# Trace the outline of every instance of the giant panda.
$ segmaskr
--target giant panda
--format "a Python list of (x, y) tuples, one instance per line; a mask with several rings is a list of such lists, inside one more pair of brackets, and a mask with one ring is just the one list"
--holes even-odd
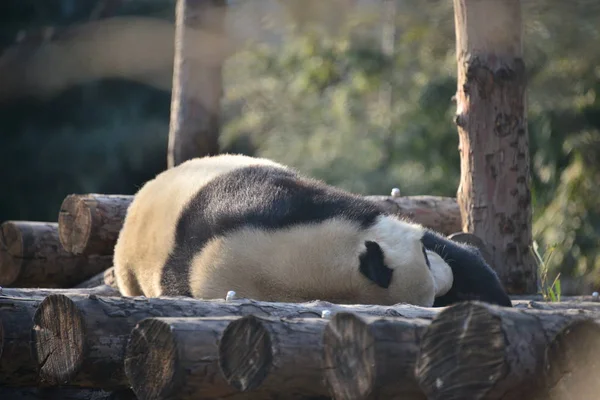
[(511, 304), (493, 271), (473, 248), (455, 243), (418, 225), (389, 214), (369, 200), (304, 176), (291, 168), (268, 159), (234, 154), (225, 154), (193, 159), (160, 173), (137, 192), (129, 208), (114, 250), (114, 265), (117, 284), (123, 296), (188, 296), (205, 299), (223, 298), (227, 291), (233, 290), (241, 297), (265, 301), (298, 302), (319, 299), (337, 303), (390, 304), (407, 303), (428, 307), (474, 298), (507, 306)]

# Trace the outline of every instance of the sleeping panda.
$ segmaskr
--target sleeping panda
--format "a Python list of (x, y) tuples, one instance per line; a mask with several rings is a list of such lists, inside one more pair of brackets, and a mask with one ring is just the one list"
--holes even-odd
[(303, 176), (291, 168), (267, 159), (239, 155), (226, 154), (189, 160), (159, 174), (139, 190), (129, 208), (114, 251), (114, 267), (118, 286), (123, 296), (190, 296), (204, 299), (223, 298), (226, 292), (233, 289), (240, 297), (266, 301), (299, 302), (319, 299), (337, 303), (390, 304), (407, 303), (423, 306), (446, 305), (466, 299), (476, 299), (506, 306), (512, 306), (496, 275), (474, 248), (453, 242), (438, 234), (389, 214), (369, 200)]

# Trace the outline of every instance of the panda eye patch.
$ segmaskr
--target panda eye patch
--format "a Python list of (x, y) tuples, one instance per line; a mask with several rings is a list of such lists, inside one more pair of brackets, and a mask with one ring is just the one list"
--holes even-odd
[(366, 251), (359, 256), (360, 264), (359, 270), (367, 278), (382, 288), (388, 288), (391, 282), (393, 271), (385, 265), (383, 251), (377, 243), (372, 241), (365, 241)]

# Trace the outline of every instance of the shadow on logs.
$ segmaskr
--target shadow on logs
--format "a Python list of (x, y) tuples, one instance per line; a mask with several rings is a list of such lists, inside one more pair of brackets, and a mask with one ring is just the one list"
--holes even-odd
[(307, 318), (299, 320), (260, 318), (250, 315), (231, 322), (225, 330), (219, 344), (219, 365), (222, 373), (229, 385), (237, 391), (246, 392), (250, 396), (258, 392), (264, 394), (284, 394), (289, 398), (328, 398), (329, 394), (324, 383), (324, 371), (322, 359), (323, 351), (322, 339), (327, 320), (319, 318)]
[(419, 384), (430, 400), (486, 399), (491, 398), (520, 399), (545, 399), (544, 360), (546, 349), (563, 329), (596, 313), (579, 310), (558, 310), (554, 311), (509, 309), (476, 302), (465, 302), (444, 309), (436, 316), (423, 334), (415, 372)]
[(339, 313), (334, 316), (326, 328), (324, 334), (324, 350), (325, 374), (331, 393), (335, 393), (336, 400), (379, 399), (426, 399), (415, 379), (414, 372), (415, 362), (419, 347), (420, 337), (431, 321), (423, 319), (410, 319), (398, 317), (381, 318), (377, 317), (361, 317), (351, 313)]

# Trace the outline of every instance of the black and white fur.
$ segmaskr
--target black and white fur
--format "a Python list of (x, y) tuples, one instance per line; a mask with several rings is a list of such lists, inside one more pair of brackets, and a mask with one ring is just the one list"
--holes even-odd
[[(222, 298), (228, 290), (235, 290), (238, 296), (270, 301), (306, 301), (318, 299), (341, 303), (387, 304), (408, 303), (431, 307), (436, 297), (441, 302), (451, 302), (475, 295), (500, 304), (507, 298), (490, 268), (469, 248), (460, 246), (417, 225), (388, 214), (368, 200), (303, 176), (287, 167), (269, 160), (238, 155), (221, 155), (191, 160), (160, 174), (141, 188), (130, 206), (115, 249), (114, 261), (117, 283), (124, 296), (192, 296), (198, 298)], [(459, 274), (475, 271), (474, 277)]]

